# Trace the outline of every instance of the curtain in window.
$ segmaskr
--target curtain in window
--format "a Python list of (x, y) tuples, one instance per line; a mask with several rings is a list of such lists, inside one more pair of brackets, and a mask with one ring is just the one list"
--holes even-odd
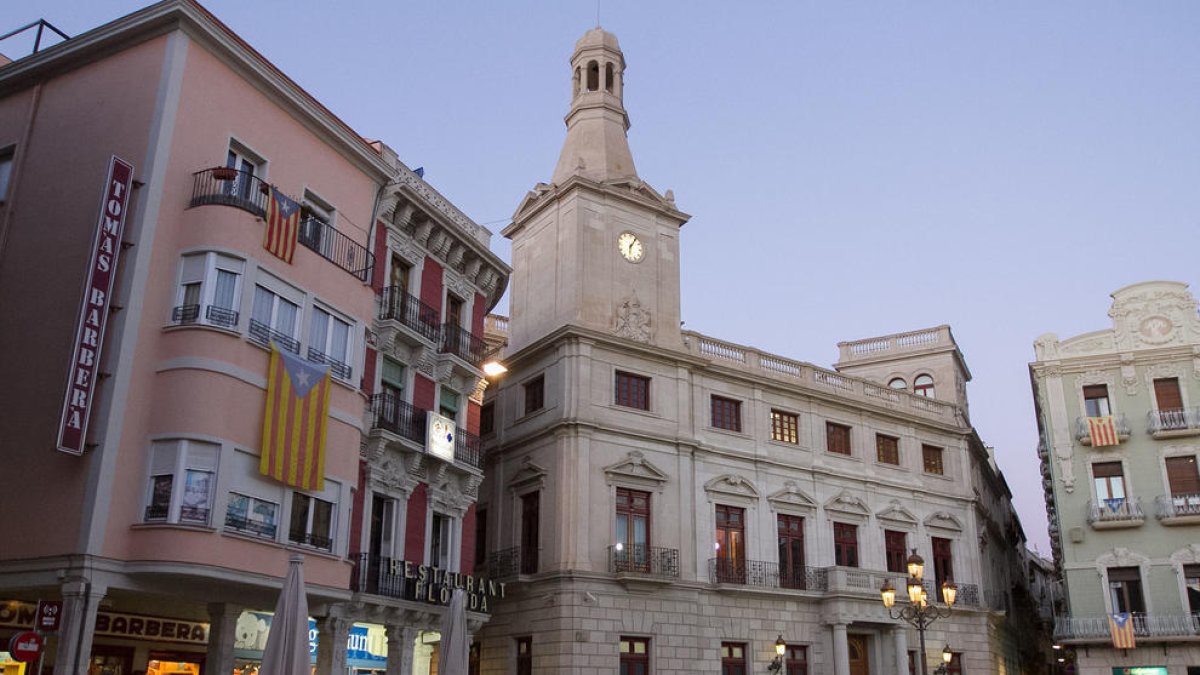
[(238, 275), (232, 272), (218, 268), (216, 278), (213, 305), (217, 307), (231, 310), (235, 308), (235, 290)]

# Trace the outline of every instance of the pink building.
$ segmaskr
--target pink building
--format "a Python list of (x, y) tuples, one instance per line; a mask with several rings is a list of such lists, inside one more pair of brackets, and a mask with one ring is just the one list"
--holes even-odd
[[(37, 601), (62, 601), (61, 627), (49, 636), (46, 662), (57, 673), (126, 673), (177, 663), (177, 672), (252, 673), (291, 551), (305, 552), (310, 613), (316, 622), (318, 673), (347, 673), (360, 666), (410, 673), (433, 655), (444, 587), (472, 585), (473, 624), (485, 621), (497, 588), (473, 577), (475, 495), (482, 477), (478, 438), (483, 318), (504, 291), (510, 270), (489, 249), (490, 233), (460, 212), (380, 143), (364, 140), (204, 9), (189, 0), (167, 0), (0, 68), (0, 374), (9, 385), (0, 426), (5, 487), (0, 495), (0, 642), (29, 627)], [(272, 346), (329, 373), (324, 468), (319, 480), (295, 485), (260, 472)], [(263, 249), (272, 203), (297, 207), (297, 244), (290, 263)], [(449, 447), (427, 444), (428, 419), (449, 427)], [(424, 564), (428, 579), (412, 579)]]

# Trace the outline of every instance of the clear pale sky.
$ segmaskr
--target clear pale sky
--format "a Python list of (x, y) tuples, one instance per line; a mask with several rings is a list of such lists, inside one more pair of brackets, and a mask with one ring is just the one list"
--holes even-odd
[[(1049, 331), (1064, 337), (1108, 327), (1109, 292), (1149, 278), (1188, 282), (1200, 294), (1200, 3), (1190, 1), (845, 2), (664, 0), (602, 0), (599, 23), (618, 36), (627, 60), (625, 102), (633, 124), (629, 136), (640, 177), (661, 191), (673, 188), (679, 207), (693, 216), (682, 232), (683, 314), (687, 328), (825, 366), (837, 360), (836, 342), (949, 323), (975, 377), (969, 389), (973, 422), (986, 443), (995, 446), (1031, 544), (1049, 554), (1027, 365), (1035, 337)], [(473, 219), (498, 232), (531, 186), (550, 177), (561, 145), (570, 90), (569, 58), (576, 39), (598, 22), (596, 0), (313, 2), (209, 0), (205, 6), (365, 137), (382, 139)], [(136, 0), (42, 0), (0, 3), (0, 34), (41, 17), (74, 36), (143, 6)], [(0, 49), (15, 56), (29, 47), (10, 39)], [(492, 246), (508, 261), (509, 243), (496, 235)]]

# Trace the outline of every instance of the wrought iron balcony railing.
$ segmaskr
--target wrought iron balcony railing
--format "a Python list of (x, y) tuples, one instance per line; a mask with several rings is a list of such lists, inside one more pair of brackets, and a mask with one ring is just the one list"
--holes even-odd
[(169, 509), (168, 505), (162, 504), (152, 504), (146, 507), (144, 517), (145, 521), (165, 521), (167, 518), (169, 513)]
[(252, 318), (249, 325), (249, 335), (252, 340), (264, 346), (269, 348), (272, 341), (276, 342), (280, 347), (294, 353), (299, 354), (300, 350), (300, 344), (298, 340), (288, 335), (273, 329), (269, 326)]
[(417, 407), (389, 392), (374, 394), (371, 401), (372, 428), (382, 429), (391, 432), (420, 444), (424, 444), (426, 439), (426, 423), (427, 411)]
[(732, 584), (772, 588), (785, 588), (803, 590), (826, 590), (828, 586), (828, 578), (827, 569), (802, 566), (781, 566), (776, 562), (748, 560), (732, 560), (721, 558), (709, 559), (709, 578), (712, 583)]
[(1150, 410), (1147, 415), (1147, 429), (1150, 434), (1160, 434), (1187, 435), (1187, 431), (1200, 434), (1200, 407), (1160, 410)]
[(243, 533), (247, 533), (266, 538), (272, 539), (276, 536), (277, 528), (276, 524), (254, 520), (231, 513), (227, 513), (225, 519), (225, 528)]
[[(215, 205), (232, 206), (261, 217), (265, 215), (270, 185), (250, 172), (224, 167), (215, 167), (195, 172), (193, 176), (193, 190), (190, 206)], [(357, 243), (327, 223), (311, 216), (299, 222), (298, 243), (313, 251), (362, 281), (369, 281), (374, 267), (374, 257), (367, 248)]]
[(206, 309), (206, 318), (208, 323), (225, 328), (236, 328), (239, 320), (239, 313), (234, 310), (214, 305), (209, 305)]
[(374, 265), (374, 256), (370, 251), (340, 232), (331, 225), (317, 218), (311, 216), (301, 221), (298, 234), (298, 243), (308, 248), (327, 260), (333, 263), (361, 281), (369, 281)]
[(172, 323), (179, 325), (184, 325), (196, 323), (200, 313), (200, 305), (195, 304), (174, 307), (172, 313)]
[(666, 579), (674, 579), (679, 577), (679, 551), (675, 549), (639, 544), (631, 545), (619, 545), (608, 546), (609, 560), (608, 572), (616, 574), (627, 574)]
[[(1156, 638), (1170, 639), (1200, 635), (1200, 614), (1148, 614), (1135, 612), (1132, 616), (1135, 635), (1140, 639), (1152, 640)], [(1084, 616), (1062, 615), (1055, 619), (1054, 636), (1056, 640), (1067, 640), (1107, 642), (1111, 640), (1109, 617), (1105, 615), (1095, 616)]]
[[(1086, 445), (1092, 445), (1091, 433), (1087, 416), (1077, 417), (1075, 423), (1075, 434), (1077, 442)], [(1130, 428), (1126, 417), (1124, 413), (1117, 413), (1112, 415), (1118, 442), (1120, 442), (1128, 439), (1130, 435)]]
[(310, 362), (329, 366), (333, 375), (339, 379), (347, 381), (351, 379), (353, 370), (351, 366), (333, 358), (318, 350), (312, 347), (308, 348), (307, 358)]
[(439, 352), (452, 354), (477, 367), (481, 364), (487, 352), (487, 346), (484, 340), (476, 336), (470, 332), (452, 323), (445, 323), (442, 327), (442, 337), (439, 348)]
[(295, 530), (289, 531), (289, 541), (293, 543), (310, 546), (319, 549), (328, 551), (332, 549), (332, 539), (327, 536)]
[(1200, 516), (1200, 494), (1173, 494), (1156, 496), (1156, 515), (1161, 520), (1176, 518)]
[(1131, 526), (1139, 524), (1145, 520), (1139, 496), (1098, 500), (1088, 500), (1088, 524), (1095, 526), (1119, 526), (1124, 525)]
[(437, 342), (440, 334), (438, 311), (406, 292), (399, 286), (385, 287), (381, 294), (380, 320), (395, 320), (432, 342)]
[(458, 427), (455, 436), (455, 461), (478, 469), (482, 469), (482, 449), (480, 437), (469, 432), (465, 428)]

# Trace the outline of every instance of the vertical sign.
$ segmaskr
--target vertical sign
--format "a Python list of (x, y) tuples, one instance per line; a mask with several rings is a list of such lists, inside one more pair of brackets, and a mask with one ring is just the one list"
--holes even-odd
[(67, 385), (57, 445), (60, 451), (76, 455), (83, 455), (87, 425), (91, 409), (111, 294), (132, 181), (133, 167), (114, 155), (111, 160), (103, 192), (103, 198), (86, 279)]

